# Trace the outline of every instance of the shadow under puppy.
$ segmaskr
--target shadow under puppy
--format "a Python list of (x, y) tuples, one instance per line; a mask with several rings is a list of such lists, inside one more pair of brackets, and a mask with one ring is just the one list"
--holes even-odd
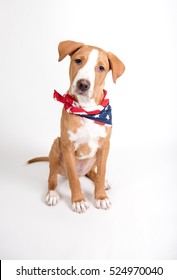
[(107, 73), (112, 69), (112, 77), (115, 84), (117, 78), (121, 76), (125, 69), (124, 64), (114, 54), (105, 51), (97, 47), (85, 45), (81, 43), (67, 40), (60, 43), (58, 47), (59, 55), (59, 61), (62, 61), (68, 54), (71, 59), (69, 71), (70, 85), (68, 92), (63, 96), (54, 90), (54, 98), (58, 101), (64, 103), (61, 120), (61, 136), (55, 139), (50, 152), (49, 157), (44, 157), (32, 159), (28, 163), (40, 161), (49, 161), (50, 168), (50, 172), (48, 180), (48, 191), (46, 197), (46, 204), (54, 206), (59, 200), (59, 195), (56, 190), (57, 184), (57, 174), (60, 174), (68, 178), (71, 191), (72, 206), (74, 211), (80, 213), (85, 212), (88, 206), (80, 185), (79, 177), (84, 175), (91, 179), (94, 183), (94, 192), (96, 203), (96, 207), (100, 209), (108, 209), (111, 203), (104, 189), (109, 188), (109, 184), (107, 184), (105, 178), (106, 168), (106, 164), (109, 151), (112, 123), (111, 107), (109, 104), (109, 100), (106, 95), (108, 93), (104, 89), (104, 84)]

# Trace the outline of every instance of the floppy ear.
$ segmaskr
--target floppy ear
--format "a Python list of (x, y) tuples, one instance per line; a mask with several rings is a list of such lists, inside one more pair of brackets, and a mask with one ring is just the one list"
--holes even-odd
[(121, 76), (123, 73), (125, 69), (125, 67), (121, 60), (118, 59), (115, 55), (110, 52), (108, 52), (108, 58), (110, 65), (110, 69), (112, 70), (112, 74), (113, 82), (116, 83), (117, 78)]
[(59, 43), (58, 48), (59, 57), (58, 61), (62, 61), (67, 55), (71, 55), (77, 50), (84, 45), (83, 43), (75, 42), (76, 41), (72, 41), (66, 40), (68, 41), (63, 41)]

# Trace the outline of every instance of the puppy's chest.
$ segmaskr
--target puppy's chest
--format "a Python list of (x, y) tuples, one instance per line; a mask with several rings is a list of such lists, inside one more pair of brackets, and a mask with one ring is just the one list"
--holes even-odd
[(76, 158), (79, 159), (88, 159), (94, 157), (97, 151), (100, 144), (101, 139), (104, 139), (107, 135), (105, 126), (99, 125), (85, 118), (81, 118), (81, 127), (79, 127), (75, 133), (71, 130), (68, 130), (69, 139), (72, 143), (74, 148)]

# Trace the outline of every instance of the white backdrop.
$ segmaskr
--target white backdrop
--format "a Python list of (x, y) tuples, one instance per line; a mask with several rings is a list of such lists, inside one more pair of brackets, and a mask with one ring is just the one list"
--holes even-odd
[[(177, 62), (176, 1), (170, 0), (111, 0), (107, 1), (61, 0), (0, 0), (0, 92), (1, 96), (0, 107), (0, 220), (0, 259), (11, 259), (177, 259), (177, 112)], [(112, 183), (112, 190), (108, 192), (113, 204), (109, 211), (99, 211), (94, 207), (92, 183), (81, 177), (83, 188), (90, 206), (86, 214), (78, 215), (71, 211), (69, 187), (67, 181), (61, 177), (59, 191), (62, 201), (54, 208), (47, 207), (44, 202), (47, 189), (48, 163), (42, 163), (29, 166), (23, 165), (29, 158), (48, 154), (53, 139), (58, 136), (61, 105), (52, 101), (53, 88), (64, 94), (69, 86), (68, 70), (69, 58), (58, 64), (57, 46), (60, 41), (69, 39), (98, 46), (117, 55), (125, 64), (126, 70), (115, 86), (109, 73), (105, 88), (109, 91), (113, 113), (113, 132), (107, 174)]]

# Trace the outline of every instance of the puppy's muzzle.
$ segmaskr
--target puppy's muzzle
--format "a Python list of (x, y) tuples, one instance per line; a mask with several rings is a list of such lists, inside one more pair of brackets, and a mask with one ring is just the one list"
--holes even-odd
[(83, 79), (79, 79), (81, 80), (78, 80), (76, 85), (77, 89), (78, 92), (82, 94), (83, 93), (89, 90), (90, 88), (90, 84), (89, 80)]

